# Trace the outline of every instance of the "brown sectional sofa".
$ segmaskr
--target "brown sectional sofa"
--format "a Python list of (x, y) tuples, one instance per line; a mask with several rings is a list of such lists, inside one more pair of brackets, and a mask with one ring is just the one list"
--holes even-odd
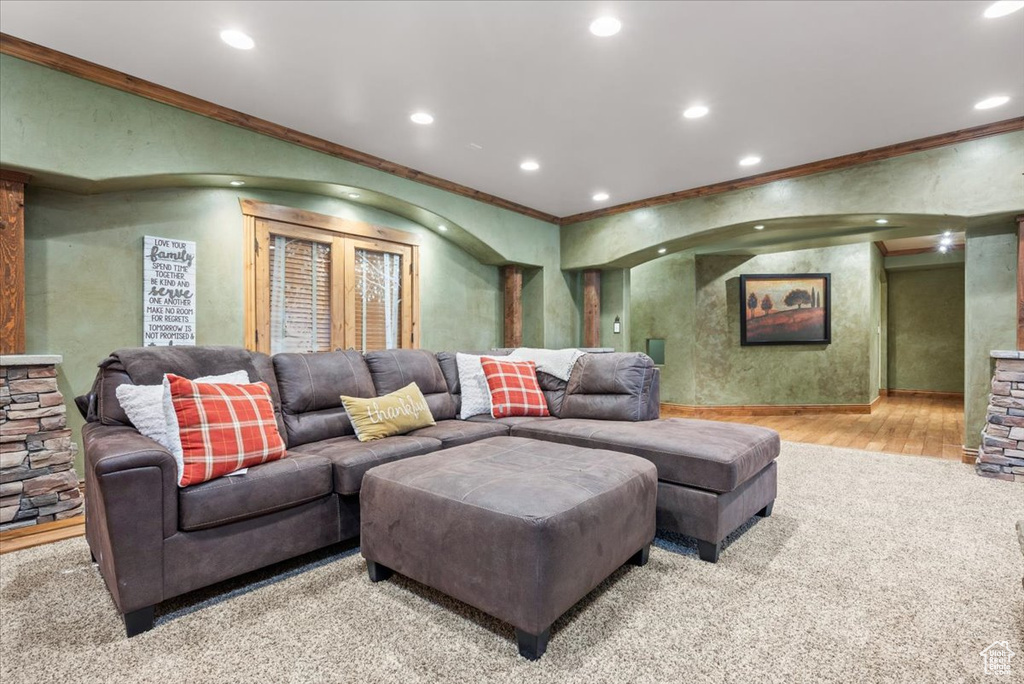
[[(376, 466), (498, 436), (513, 436), (630, 453), (653, 461), (658, 471), (657, 526), (697, 537), (702, 559), (716, 560), (722, 539), (756, 513), (769, 514), (774, 497), (778, 434), (756, 427), (659, 418), (658, 370), (647, 355), (632, 353), (587, 354), (579, 360), (568, 382), (538, 373), (553, 417), (459, 420), (460, 391), (454, 353), (407, 350), (265, 355), (233, 347), (153, 347), (118, 350), (102, 362), (92, 392), (76, 400), (88, 422), (83, 429), (87, 498), (86, 534), (89, 546), (131, 636), (152, 627), (156, 605), (172, 597), (360, 535), (359, 492), (365, 473)], [(162, 446), (134, 430), (115, 397), (121, 383), (158, 384), (166, 372), (194, 378), (242, 369), (269, 384), (288, 458), (250, 468), (246, 474), (179, 489), (174, 458)], [(373, 398), (412, 383), (419, 385), (438, 424), (408, 434), (366, 443), (358, 441), (339, 398), (341, 394)]]

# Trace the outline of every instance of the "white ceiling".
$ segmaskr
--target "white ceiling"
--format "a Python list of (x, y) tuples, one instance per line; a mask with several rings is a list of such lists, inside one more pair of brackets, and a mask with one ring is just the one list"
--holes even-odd
[[(53, 2), (5, 0), (0, 4), (0, 31), (559, 216), (1024, 115), (1024, 11), (996, 20), (981, 16), (990, 2), (180, 2)], [(587, 31), (590, 20), (608, 12), (623, 21), (620, 35), (598, 39)], [(224, 27), (241, 29), (256, 39), (256, 49), (245, 52), (227, 47), (217, 36)], [(986, 111), (973, 110), (974, 103), (995, 93), (1011, 96), (1010, 104)], [(712, 111), (704, 119), (684, 120), (680, 112), (694, 103), (705, 103)], [(433, 113), (435, 124), (417, 127), (408, 116), (419, 109)], [(517, 168), (524, 158), (537, 158), (542, 170), (528, 174)], [(764, 158), (759, 166), (741, 168), (736, 161), (751, 153)], [(590, 195), (602, 189), (612, 195), (606, 202), (593, 202)]]

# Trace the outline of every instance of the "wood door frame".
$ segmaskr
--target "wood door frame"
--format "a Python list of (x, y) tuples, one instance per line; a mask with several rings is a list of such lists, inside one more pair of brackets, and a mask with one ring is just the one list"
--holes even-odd
[(349, 336), (354, 342), (354, 332), (347, 331), (345, 303), (348, 299), (349, 281), (355, 274), (347, 265), (348, 255), (355, 252), (347, 243), (404, 254), (410, 267), (403, 267), (403, 284), (410, 296), (410, 309), (407, 318), (403, 318), (402, 348), (419, 348), (420, 336), (419, 237), (412, 233), (362, 222), (244, 198), (239, 198), (243, 220), (243, 242), (244, 344), (247, 349), (258, 351), (269, 350), (269, 318), (262, 320), (259, 311), (269, 311), (270, 284), (268, 267), (269, 261), (269, 221), (277, 225), (272, 233), (332, 244), (331, 278), (333, 290), (340, 283), (343, 288), (341, 297), (332, 297), (332, 346), (343, 340), (344, 348), (349, 347)]

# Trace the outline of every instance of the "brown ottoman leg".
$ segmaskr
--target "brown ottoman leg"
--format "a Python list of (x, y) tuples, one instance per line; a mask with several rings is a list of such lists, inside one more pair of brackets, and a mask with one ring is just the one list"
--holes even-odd
[(628, 562), (633, 565), (639, 566), (643, 566), (647, 564), (649, 558), (650, 544), (647, 544), (630, 558)]
[(367, 560), (367, 570), (371, 582), (378, 582), (388, 579), (393, 574), (393, 570), (376, 562)]
[(697, 540), (698, 552), (700, 559), (707, 562), (714, 563), (718, 562), (721, 547), (721, 543), (713, 543), (701, 540)]
[(550, 628), (546, 629), (538, 634), (530, 634), (517, 628), (515, 631), (518, 643), (519, 654), (529, 660), (537, 660), (545, 653), (550, 634)]

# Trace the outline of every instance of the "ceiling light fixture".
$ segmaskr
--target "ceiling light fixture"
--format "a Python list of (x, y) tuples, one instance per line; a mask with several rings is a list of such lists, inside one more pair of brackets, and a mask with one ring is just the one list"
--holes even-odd
[(601, 202), (605, 201), (609, 199), (609, 194), (605, 192), (600, 192), (593, 194), (592, 199), (597, 202)]
[(987, 18), (999, 18), (1011, 14), (1024, 8), (1024, 0), (1001, 0), (992, 4), (985, 10), (984, 15)]
[(1007, 103), (1011, 99), (1007, 96), (992, 96), (981, 101), (975, 104), (973, 108), (980, 110), (985, 110), (997, 107)]
[(948, 237), (952, 235), (952, 231), (951, 230), (947, 230), (942, 234), (946, 237)]
[(245, 182), (240, 180), (233, 180), (228, 183), (232, 186), (241, 186), (245, 185)]
[(348, 197), (353, 199), (357, 199), (360, 198), (360, 194), (358, 193), (348, 193)]
[(742, 166), (750, 166), (755, 165), (761, 162), (761, 157), (755, 155), (751, 155), (741, 159), (738, 163)]
[(664, 254), (667, 252), (667, 248), (663, 247), (657, 250), (658, 252), (658, 254)]
[(617, 19), (613, 17), (602, 17), (593, 21), (590, 25), (589, 29), (592, 34), (599, 37), (608, 37), (617, 34), (621, 29), (621, 22)]
[(246, 34), (240, 31), (232, 29), (220, 31), (220, 37), (223, 42), (232, 47), (241, 50), (251, 50), (255, 45), (254, 40)]
[(442, 232), (446, 232), (448, 230), (447, 226), (443, 225), (439, 225), (438, 228), (438, 230)]
[(431, 114), (424, 112), (416, 112), (411, 115), (410, 118), (411, 121), (417, 124), (424, 125), (428, 125), (434, 123), (434, 118)]
[(938, 249), (939, 253), (946, 253), (949, 251), (949, 247), (945, 245), (940, 245)]
[(752, 227), (756, 230), (760, 231), (765, 229), (765, 225), (761, 224), (759, 224)]
[(526, 160), (520, 163), (520, 169), (527, 171), (537, 171), (540, 167), (539, 163), (533, 160)]
[(883, 225), (888, 223), (888, 220), (883, 218), (879, 218), (881, 219), (876, 219), (875, 222), (876, 224)]
[(954, 240), (950, 237), (943, 237), (940, 241), (940, 245), (945, 246), (947, 247), (952, 245)]
[(683, 115), (685, 118), (692, 119), (701, 118), (709, 113), (709, 107), (702, 105), (695, 105), (684, 110)]

